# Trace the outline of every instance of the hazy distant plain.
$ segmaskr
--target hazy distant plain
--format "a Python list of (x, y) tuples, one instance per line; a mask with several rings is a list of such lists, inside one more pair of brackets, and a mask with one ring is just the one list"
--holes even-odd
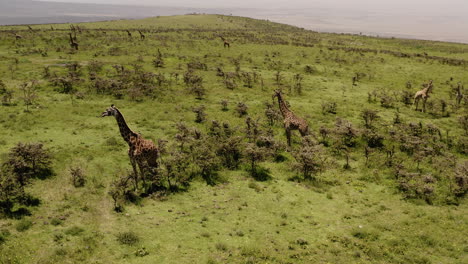
[(321, 8), (285, 9), (219, 8), (199, 8), (109, 5), (61, 3), (45, 2), (36, 2), (25, 0), (18, 0), (12, 1), (0, 0), (0, 25), (13, 24), (62, 23), (67, 22), (75, 23), (81, 22), (133, 18), (139, 18), (164, 15), (176, 15), (196, 12), (205, 13), (231, 14), (241, 16), (245, 16), (289, 24), (321, 32), (354, 33), (361, 33), (366, 35), (392, 37), (424, 39), (444, 41), (468, 43), (468, 17), (460, 14), (446, 15), (436, 15), (432, 14), (426, 16), (416, 13), (406, 12), (366, 11), (347, 8), (337, 8), (325, 7)]

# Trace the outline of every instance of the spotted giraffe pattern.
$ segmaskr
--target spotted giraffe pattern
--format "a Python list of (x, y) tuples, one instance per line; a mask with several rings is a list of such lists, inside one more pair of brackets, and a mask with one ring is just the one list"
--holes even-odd
[(416, 92), (414, 98), (414, 103), (416, 112), (418, 109), (418, 105), (420, 100), (424, 101), (423, 102), (422, 112), (425, 112), (425, 108), (426, 102), (429, 97), (429, 94), (432, 90), (433, 86), (433, 82), (431, 79), (428, 84), (424, 85), (425, 87), (421, 90)]
[(101, 117), (114, 116), (118, 124), (121, 135), (126, 142), (129, 146), (128, 154), (134, 171), (135, 179), (138, 179), (137, 165), (140, 171), (140, 177), (145, 183), (145, 174), (158, 167), (157, 160), (159, 156), (159, 150), (151, 140), (144, 139), (141, 135), (132, 131), (128, 126), (123, 116), (119, 110), (112, 104), (111, 107), (107, 108), (101, 115)]
[(309, 129), (307, 121), (295, 115), (287, 106), (283, 99), (282, 94), (280, 90), (275, 90), (273, 97), (277, 97), (280, 111), (284, 119), (283, 123), (286, 131), (287, 140), (288, 146), (291, 146), (291, 130), (299, 130), (302, 137), (303, 137), (309, 134)]

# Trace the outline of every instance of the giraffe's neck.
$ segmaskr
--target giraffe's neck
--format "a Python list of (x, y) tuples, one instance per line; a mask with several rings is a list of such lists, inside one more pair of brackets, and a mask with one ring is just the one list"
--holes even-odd
[(284, 119), (289, 112), (290, 114), (290, 111), (287, 106), (282, 97), (283, 96), (279, 94), (277, 97), (278, 97), (278, 101), (280, 110), (283, 117)]
[(432, 87), (429, 86), (423, 89), (423, 91), (424, 95), (428, 95), (430, 91), (430, 88)]
[(130, 137), (136, 135), (128, 126), (122, 114), (117, 109), (117, 113), (115, 116), (117, 123), (119, 127), (120, 132), (124, 140), (129, 144), (130, 144)]

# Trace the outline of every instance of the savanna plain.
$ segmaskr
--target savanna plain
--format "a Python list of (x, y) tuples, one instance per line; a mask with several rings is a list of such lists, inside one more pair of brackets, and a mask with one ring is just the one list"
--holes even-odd
[[(468, 84), (468, 45), (453, 43), (314, 32), (291, 26), (243, 17), (194, 14), (190, 15), (85, 23), (0, 27), (0, 263), (467, 263), (468, 119), (468, 97), (463, 86)], [(115, 118), (102, 114), (120, 112), (134, 135), (154, 142), (157, 166), (144, 165), (135, 173), (127, 151), (129, 146), (122, 136)], [(303, 135), (286, 121), (306, 121), (309, 131)], [(285, 128), (292, 128), (289, 147)]]

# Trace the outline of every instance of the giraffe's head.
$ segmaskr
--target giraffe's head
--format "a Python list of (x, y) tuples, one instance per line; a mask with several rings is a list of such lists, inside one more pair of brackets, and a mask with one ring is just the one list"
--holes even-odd
[(117, 108), (112, 104), (111, 106), (104, 111), (101, 115), (101, 117), (112, 116), (116, 116), (117, 112)]
[(273, 99), (276, 97), (280, 98), (281, 96), (281, 90), (280, 89), (276, 89), (275, 91), (274, 89), (274, 92), (272, 96), (272, 100)]
[(427, 83), (427, 88), (428, 92), (432, 92), (433, 86), (433, 81), (431, 80), (430, 79), (428, 85)]

